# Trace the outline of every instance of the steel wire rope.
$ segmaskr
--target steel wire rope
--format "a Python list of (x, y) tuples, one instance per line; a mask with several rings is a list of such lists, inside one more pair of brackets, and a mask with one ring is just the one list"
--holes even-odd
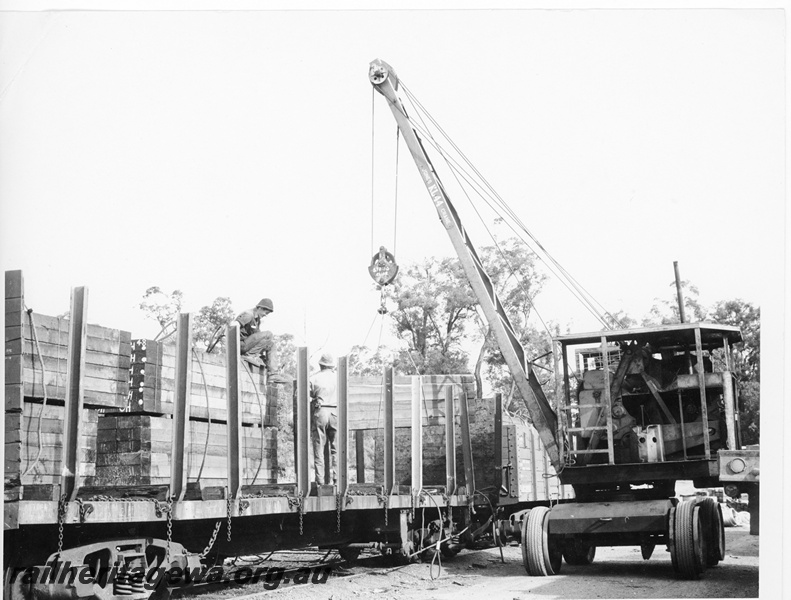
[[(514, 221), (533, 241), (542, 251), (550, 262), (556, 266), (563, 276), (586, 299), (578, 298), (583, 304), (590, 303), (592, 309), (597, 304), (602, 313), (606, 315), (614, 322), (623, 327), (622, 323), (608, 311), (568, 272), (527, 228), (515, 213), (482, 175), (439, 124), (402, 82), (402, 87), (416, 109), (414, 113), (418, 114), (422, 111), (431, 122), (458, 153), (464, 161), (480, 179), (482, 183), (476, 184), (489, 190), (494, 201), (499, 204)], [(442, 151), (424, 124), (424, 133), (430, 139), (433, 146), (443, 155)], [(596, 310), (594, 314), (607, 328), (612, 327), (598, 314)], [(480, 191), (476, 190), (492, 209), (497, 212), (486, 199)], [(517, 233), (507, 219), (503, 219), (512, 230)], [(467, 180), (470, 185), (474, 187), (471, 181)], [(524, 243), (528, 242), (519, 236)], [(453, 158), (454, 163), (459, 164)]]
[(423, 388), (423, 376), (420, 372), (413, 358), (412, 359), (411, 351), (407, 347), (407, 354), (412, 364), (415, 369), (416, 376), (420, 378), (420, 395), (422, 399), (423, 408), (426, 415), (427, 420), (429, 420), (429, 415), (426, 397), (425, 392)]
[(396, 256), (397, 240), (398, 207), (398, 185), (399, 163), (399, 151), (400, 129), (396, 127), (396, 160), (394, 181), (395, 179), (394, 188), (394, 214), (393, 237), (393, 256)]
[(371, 93), (371, 229), (370, 254), (373, 255), (374, 249), (374, 217), (375, 195), (375, 111), (375, 94), (372, 86)]
[[(20, 478), (20, 486), (21, 484), (21, 478), (27, 476), (38, 463), (43, 452), (42, 433), (42, 426), (43, 414), (48, 402), (48, 395), (46, 389), (46, 371), (33, 317), (33, 310), (25, 307), (30, 323), (32, 335), (36, 348), (37, 356), (41, 365), (42, 379), (43, 401), (39, 412), (37, 428), (37, 439), (38, 447), (36, 457), (32, 463), (29, 463), (25, 471)], [(60, 341), (60, 321), (58, 318), (58, 346)], [(22, 331), (22, 342), (24, 345), (24, 335)]]
[(207, 432), (203, 455), (196, 482), (200, 482), (208, 450), (211, 428), (211, 410), (208, 392), (208, 388), (202, 363), (195, 348), (193, 346), (192, 351), (198, 363), (201, 374), (206, 401), (207, 415)]
[[(552, 333), (535, 305), (528, 291), (523, 285), (521, 280), (516, 274), (514, 267), (501, 248), (500, 244), (487, 225), (476, 205), (472, 201), (469, 195), (459, 179), (459, 174), (457, 170), (453, 168), (448, 155), (442, 149), (423, 122), (423, 126), (426, 135), (445, 161), (448, 167), (478, 218), (480, 222), (493, 242), (494, 246), (507, 266), (510, 272), (517, 284), (524, 294), (527, 301), (544, 327), (551, 337)], [(422, 121), (422, 117), (420, 111), (414, 111)], [(505, 281), (501, 285), (501, 291), (505, 286)]]
[[(567, 276), (563, 275), (561, 268), (551, 257), (543, 258), (541, 255), (508, 220), (504, 218), (481, 191), (476, 189), (476, 193), (505, 224), (516, 236), (521, 242), (528, 246), (540, 261), (545, 264), (550, 271), (554, 274), (563, 286), (567, 288), (572, 295), (598, 320), (603, 324), (609, 328), (609, 324), (602, 319), (598, 311), (594, 308), (589, 300), (585, 298), (585, 292), (580, 290), (569, 281)], [(430, 134), (424, 132), (432, 146), (441, 153), (442, 152), (438, 144), (430, 138)], [(475, 188), (475, 182), (463, 176), (462, 177), (468, 185)], [(445, 158), (446, 162), (454, 162), (454, 160), (446, 155)], [(489, 231), (489, 234), (496, 246), (497, 244), (496, 239)], [(420, 126), (415, 128), (419, 130)], [(470, 200), (471, 205), (474, 206)]]
[[(377, 313), (374, 317), (370, 325), (363, 342), (361, 348), (365, 348), (370, 334), (376, 322), (377, 318), (381, 318), (383, 323), (384, 318), (382, 314)], [(383, 399), (384, 387), (384, 373), (382, 373), (382, 385), (379, 386), (380, 390), (379, 410), (377, 418), (377, 429), (378, 429)], [(380, 352), (379, 351), (379, 345), (381, 342), (381, 334), (382, 336), (381, 325), (379, 339), (377, 343), (376, 353)]]
[[(465, 175), (463, 167), (452, 157), (448, 155), (434, 138), (426, 126), (421, 126), (410, 120), (417, 131), (423, 134), (434, 149), (438, 151), (445, 161), (449, 169), (453, 172), (458, 184), (467, 197), (468, 201), (475, 211), (490, 237), (500, 252), (499, 244), (485, 223), (482, 217), (459, 180), (458, 173), (460, 173), (463, 179), (489, 207), (514, 233), (520, 241), (527, 245), (541, 262), (545, 263), (550, 270), (583, 306), (606, 327), (611, 327), (595, 308), (591, 300), (585, 297), (586, 292), (569, 280), (569, 276), (562, 274), (564, 270), (550, 254), (540, 245), (541, 250), (546, 254), (547, 259), (543, 258), (511, 223), (492, 205), (492, 201), (479, 189), (480, 184), (468, 175)], [(538, 312), (533, 303), (533, 308)]]
[[(436, 507), (438, 512), (440, 527), (440, 531), (439, 540), (436, 542), (434, 555), (431, 562), (429, 573), (431, 580), (441, 578), (442, 570), (441, 551), (440, 547), (445, 534), (444, 522), (440, 508), (435, 498), (430, 494), (426, 494), (432, 501)], [(433, 575), (433, 570), (435, 559), (438, 564), (438, 570), (436, 578)]]
[[(444, 153), (441, 147), (428, 130), (416, 124), (414, 128), (424, 134), (431, 146), (441, 154), (451, 170), (457, 169), (461, 172), (462, 178), (478, 195), (518, 238), (523, 243), (528, 246), (538, 259), (546, 265), (549, 269), (579, 302), (598, 320), (609, 329), (610, 324), (604, 319), (594, 305), (599, 303), (585, 290), (580, 288), (580, 286), (546, 250), (543, 246), (535, 242), (547, 258), (544, 258), (523, 236), (493, 205), (492, 201), (478, 188), (479, 184), (470, 177), (464, 175), (463, 168), (456, 160)], [(496, 240), (489, 230), (468, 195), (468, 200), (495, 244), (499, 247)], [(457, 181), (462, 188), (461, 184), (456, 176)], [(617, 320), (611, 315), (612, 320)], [(605, 308), (604, 312), (609, 315)], [(591, 297), (586, 299), (586, 295)]]
[[(385, 373), (383, 368), (382, 375), (382, 385), (380, 391), (379, 410), (378, 408), (377, 424), (376, 428), (378, 431), (379, 427), (380, 421), (383, 403), (384, 397), (385, 385), (384, 387), (385, 379)], [(384, 319), (383, 314), (380, 323), (380, 327), (379, 336), (377, 344), (377, 351), (380, 346), (383, 329)]]
[(265, 437), (264, 432), (264, 409), (262, 405), (258, 388), (253, 378), (251, 370), (248, 365), (244, 362), (245, 369), (248, 374), (254, 389), (259, 407), (259, 411), (261, 416), (261, 434), (260, 438), (261, 444), (261, 449), (258, 466), (250, 485), (254, 485), (260, 472), (261, 467), (264, 459), (264, 441)]

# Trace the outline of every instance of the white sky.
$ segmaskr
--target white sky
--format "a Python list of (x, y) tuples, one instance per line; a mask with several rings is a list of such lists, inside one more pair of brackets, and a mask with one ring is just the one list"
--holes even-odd
[[(294, 332), (297, 343), (342, 354), (365, 340), (379, 302), (366, 270), (371, 256), (372, 94), (366, 70), (374, 57), (386, 60), (545, 246), (606, 308), (643, 316), (657, 297), (670, 297), (675, 259), (683, 277), (699, 286), (704, 303), (739, 297), (762, 306), (764, 341), (788, 348), (784, 333), (785, 135), (786, 18), (783, 1), (764, 3), (775, 10), (715, 10), (748, 6), (743, 2), (698, 3), (704, 10), (575, 10), (594, 7), (633, 8), (637, 3), (465, 3), (470, 10), (351, 10), (367, 3), (281, 3), (306, 10), (146, 11), (150, 8), (274, 7), (273, 3), (64, 2), (58, 7), (133, 7), (136, 12), (89, 11), (13, 12), (46, 8), (56, 3), (0, 0), (0, 260), (3, 268), (24, 270), (27, 305), (43, 315), (67, 311), (71, 286), (89, 286), (89, 322), (131, 331), (134, 337), (151, 336), (159, 328), (136, 308), (147, 286), (185, 292), (185, 310), (197, 310), (218, 296), (230, 296), (238, 310), (272, 296), (276, 310), (266, 324), (277, 333)], [(452, 249), (405, 150), (401, 149), (397, 258), (402, 264), (428, 256), (452, 255)], [(374, 245), (392, 246), (392, 187), (381, 151), (394, 138), (394, 124), (383, 99), (375, 96), (377, 171)], [(542, 315), (580, 331), (597, 328), (582, 307), (550, 285), (537, 303)], [(784, 368), (782, 353), (764, 353), (766, 373)], [(688, 3), (654, 3), (655, 7), (685, 7)], [(570, 10), (516, 10), (552, 6)], [(788, 397), (776, 381), (776, 398)]]
[[(373, 245), (393, 248), (393, 164), (384, 151), (393, 145), (395, 124), (383, 98), (376, 94), (374, 133), (368, 63), (377, 56), (386, 60), (543, 244), (606, 308), (643, 316), (657, 296), (671, 297), (674, 259), (707, 301), (738, 297), (760, 304), (773, 290), (768, 272), (780, 240), (784, 178), (783, 17), (781, 11), (603, 10), (348, 10), (344, 11), (94, 12), (4, 13), (1, 18), (0, 187), (3, 266), (24, 269), (28, 307), (48, 315), (67, 310), (70, 286), (88, 285), (90, 322), (132, 331), (134, 337), (154, 334), (159, 327), (135, 308), (147, 286), (185, 292), (185, 310), (196, 310), (219, 296), (230, 296), (239, 310), (270, 295), (277, 309), (267, 323), (276, 333), (294, 332), (298, 343), (342, 353), (365, 340), (379, 304), (366, 270), (371, 255), (372, 135), (377, 168)], [(399, 174), (398, 262), (454, 253), (406, 150), (402, 148)], [(597, 327), (582, 307), (554, 283), (537, 302), (542, 316), (583, 331)]]

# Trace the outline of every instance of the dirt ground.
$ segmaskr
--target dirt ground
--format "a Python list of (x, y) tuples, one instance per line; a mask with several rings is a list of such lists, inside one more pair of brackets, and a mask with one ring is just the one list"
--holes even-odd
[(381, 600), (401, 600), (408, 597), (420, 600), (461, 599), (470, 598), (515, 599), (674, 598), (757, 598), (759, 590), (758, 536), (751, 536), (747, 527), (726, 528), (726, 559), (717, 566), (708, 569), (700, 580), (688, 581), (678, 579), (673, 570), (669, 554), (664, 547), (657, 547), (650, 561), (644, 561), (637, 547), (598, 548), (594, 564), (586, 567), (563, 565), (560, 574), (552, 577), (528, 577), (522, 565), (521, 550), (517, 545), (503, 548), (503, 561), (497, 548), (474, 551), (464, 551), (452, 559), (443, 559), (441, 567), (437, 564), (418, 563), (398, 568), (389, 567), (378, 557), (362, 558), (356, 565), (337, 569), (325, 584), (284, 585), (269, 591), (249, 586), (233, 590), (227, 589), (217, 597), (251, 600), (258, 598), (273, 600), (311, 599), (336, 600), (358, 599), (375, 597)]

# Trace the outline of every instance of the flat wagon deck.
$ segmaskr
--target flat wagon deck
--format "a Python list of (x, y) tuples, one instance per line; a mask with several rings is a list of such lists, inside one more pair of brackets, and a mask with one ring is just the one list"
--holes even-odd
[[(141, 587), (135, 569), (205, 564), (223, 557), (309, 547), (337, 548), (348, 557), (363, 548), (377, 548), (397, 561), (412, 560), (422, 553), (454, 554), (481, 532), (491, 532), (497, 501), (526, 506), (561, 499), (571, 493), (547, 476), (553, 473), (534, 430), (527, 423), (503, 414), (500, 400), (472, 398), (472, 376), (397, 377), (387, 368), (381, 378), (348, 378), (345, 356), (338, 363), (339, 414), (337, 479), (334, 485), (317, 486), (311, 480), (307, 348), (299, 348), (294, 385), (268, 386), (263, 370), (239, 360), (236, 329), (229, 327), (227, 353), (208, 355), (192, 346), (190, 314), (180, 315), (175, 345), (135, 341), (129, 333), (88, 325), (85, 288), (74, 288), (69, 319), (56, 319), (35, 314), (25, 308), (22, 273), (6, 272), (6, 451), (4, 499), (6, 597), (129, 597), (130, 581), (135, 597), (147, 597), (152, 591)], [(23, 581), (12, 575), (26, 568), (68, 564), (89, 570), (91, 583)], [(293, 419), (293, 436), (283, 435), (278, 409)], [(115, 565), (119, 576), (112, 581), (100, 578), (102, 566)]]

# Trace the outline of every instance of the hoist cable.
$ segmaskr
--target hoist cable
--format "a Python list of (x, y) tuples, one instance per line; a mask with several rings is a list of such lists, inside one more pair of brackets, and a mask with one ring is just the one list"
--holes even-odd
[(368, 331), (364, 339), (363, 343), (361, 347), (366, 347), (366, 345), (368, 338), (375, 323), (377, 316), (379, 316), (379, 312), (374, 317), (372, 321)]
[[(549, 262), (538, 256), (573, 294), (606, 328), (612, 326), (603, 317), (601, 313), (610, 318), (613, 322), (618, 323), (617, 319), (608, 311), (556, 260), (527, 228), (513, 211), (498, 194), (430, 114), (402, 83), (405, 92), (416, 109), (415, 114), (425, 113), (426, 116), (480, 179), (482, 183), (476, 181), (470, 176), (463, 176), (465, 180), (498, 216), (502, 215), (478, 188), (488, 189), (492, 200), (503, 208), (506, 213), (531, 239), (544, 254)], [(410, 119), (417, 130), (422, 132), (428, 139), (432, 146), (441, 154), (452, 171), (454, 163), (459, 171), (466, 173), (465, 169), (452, 157), (448, 156), (442, 149), (424, 123), (422, 127)], [(523, 242), (531, 246), (514, 228), (507, 219), (503, 219), (506, 223)], [(468, 201), (473, 205), (471, 200), (468, 195)], [(479, 219), (483, 220), (478, 212)]]
[[(582, 294), (586, 295), (586, 302), (590, 302), (592, 306), (597, 305), (600, 311), (620, 327), (625, 326), (587, 291), (546, 249), (541, 243), (524, 224), (518, 216), (508, 205), (480, 172), (476, 168), (457, 145), (453, 141), (425, 108), (407, 90), (416, 106), (425, 112), (431, 121), (470, 167), (480, 178), (484, 185), (512, 219), (534, 242), (546, 255), (548, 259), (554, 263), (568, 281)], [(600, 317), (596, 317), (609, 328), (610, 324)]]
[[(552, 332), (544, 320), (529, 293), (522, 284), (520, 279), (516, 274), (514, 267), (505, 255), (498, 241), (489, 228), (480, 212), (459, 179), (459, 175), (474, 188), (474, 181), (470, 181), (465, 174), (463, 167), (454, 168), (451, 162), (455, 162), (453, 158), (446, 154), (425, 125), (423, 124), (422, 130), (428, 141), (445, 160), (445, 161), (482, 225), (491, 239), (495, 247), (516, 280), (518, 285), (525, 295), (526, 300), (547, 332), (552, 338)], [(587, 305), (585, 299), (568, 286), (561, 276), (553, 269), (551, 264), (547, 264), (548, 267), (579, 301), (598, 319), (607, 327), (606, 321), (602, 320), (596, 310)], [(476, 191), (485, 203), (497, 214), (498, 211), (480, 191)], [(519, 239), (529, 247), (531, 245), (525, 241), (518, 232), (511, 227)], [(534, 255), (541, 261), (541, 256), (531, 249)], [(419, 110), (414, 113), (420, 116)], [(422, 128), (414, 124), (418, 130)]]
[[(534, 312), (548, 334), (552, 338), (552, 333), (534, 303), (528, 291), (523, 284), (521, 279), (516, 275), (514, 267), (505, 255), (498, 241), (489, 228), (475, 203), (473, 203), (466, 189), (461, 183), (459, 179), (459, 174), (456, 169), (452, 168), (447, 155), (444, 153), (423, 122), (423, 125), (432, 143), (446, 162), (450, 171), (453, 175), (462, 191), (466, 197), (468, 202), (478, 217), (479, 220), (493, 242), (495, 248), (505, 263), (520, 289), (524, 294), (527, 302)], [(501, 291), (504, 291), (507, 279), (501, 283)], [(421, 112), (415, 111), (420, 118), (422, 123)]]
[[(543, 258), (511, 223), (501, 215), (497, 208), (493, 206), (488, 197), (475, 188), (477, 182), (465, 176), (463, 168), (456, 163), (457, 167), (462, 173), (462, 178), (467, 182), (498, 217), (502, 218), (505, 223), (522, 242), (526, 244), (560, 281), (602, 324), (609, 327), (608, 323), (602, 318), (600, 313), (593, 304), (591, 295), (578, 284), (540, 244), (539, 246), (547, 258)], [(435, 149), (442, 154), (442, 150), (437, 142), (433, 140), (427, 131), (421, 131), (426, 135), (429, 142)], [(451, 169), (454, 169), (450, 163), (455, 162), (453, 158), (445, 155), (445, 159)], [(415, 129), (422, 130), (417, 125)], [(470, 199), (470, 205), (474, 206)], [(490, 237), (494, 238), (489, 231)]]
[[(491, 192), (493, 199), (496, 199), (506, 212), (546, 255), (548, 259), (554, 263), (564, 276), (580, 293), (585, 295), (591, 306), (595, 304), (613, 321), (622, 326), (614, 316), (608, 311), (586, 290), (576, 280), (546, 249), (534, 235), (529, 231), (516, 214), (499, 195), (454, 142), (431, 115), (409, 91), (406, 86), (402, 86), (415, 107), (420, 109), (442, 134), (481, 180), (484, 186)], [(601, 316), (596, 315), (599, 320), (608, 327), (610, 326)], [(428, 134), (437, 148), (432, 136)]]
[(398, 184), (399, 162), (399, 151), (400, 129), (396, 127), (396, 165), (395, 174), (394, 213), (393, 236), (393, 255), (396, 256), (397, 236), (398, 201)]
[(373, 256), (374, 248), (374, 217), (375, 195), (375, 103), (375, 94), (372, 86), (371, 95), (371, 151), (371, 233), (370, 252)]
[[(542, 257), (509, 221), (503, 218), (504, 222), (522, 242), (526, 244), (560, 281), (589, 311), (595, 317), (608, 328), (609, 325), (592, 303), (592, 296), (578, 284), (574, 285), (576, 283), (551, 255), (540, 245), (539, 246), (547, 257), (547, 261)], [(462, 177), (476, 192), (487, 205), (501, 218), (503, 217), (486, 196), (479, 189), (475, 189), (479, 184), (464, 174), (464, 169), (451, 157), (445, 156), (446, 163), (455, 163), (458, 170), (462, 173)], [(432, 137), (430, 133), (413, 122), (415, 129), (425, 135), (427, 140), (439, 153), (443, 154), (441, 147)], [(448, 165), (452, 169), (452, 165)]]

